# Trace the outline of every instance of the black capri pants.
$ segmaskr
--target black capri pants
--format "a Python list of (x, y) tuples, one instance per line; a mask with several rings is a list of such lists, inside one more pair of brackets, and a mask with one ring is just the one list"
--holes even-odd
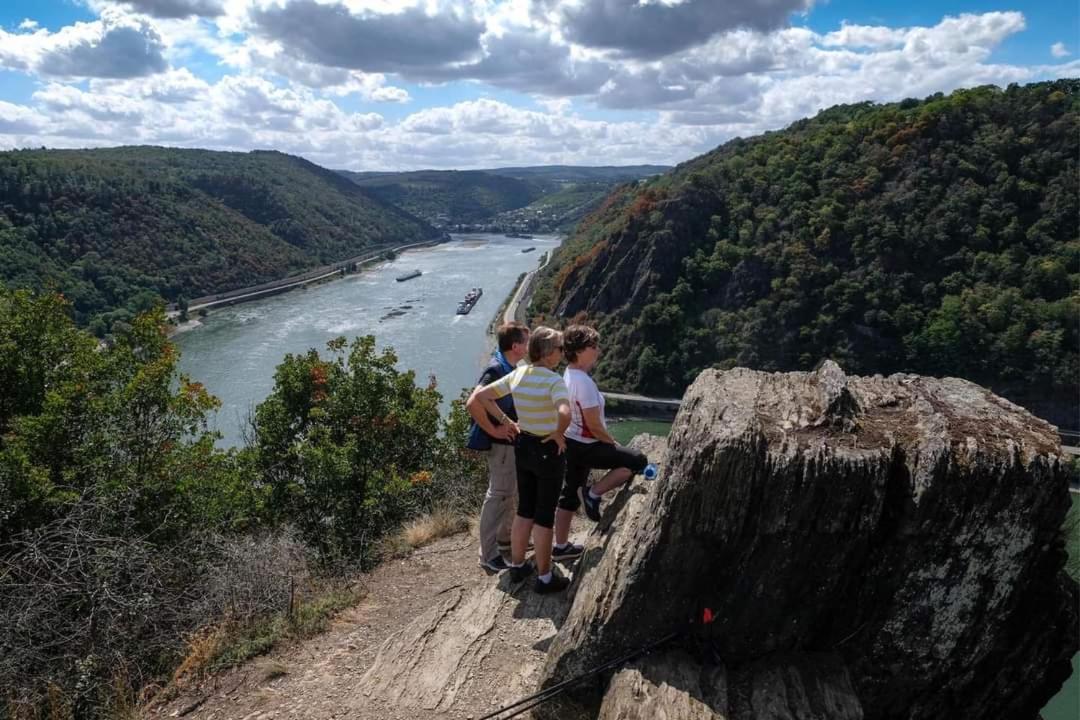
[(610, 469), (626, 467), (635, 475), (641, 473), (648, 463), (647, 457), (640, 451), (620, 445), (601, 442), (583, 443), (567, 437), (566, 462), (566, 473), (561, 494), (557, 502), (557, 507), (572, 512), (577, 510), (580, 505), (578, 490), (586, 485), (591, 469)]
[(515, 450), (518, 496), (517, 516), (534, 521), (535, 525), (549, 529), (553, 528), (555, 510), (565, 470), (565, 457), (554, 442), (541, 442), (541, 437), (523, 432), (518, 436)]

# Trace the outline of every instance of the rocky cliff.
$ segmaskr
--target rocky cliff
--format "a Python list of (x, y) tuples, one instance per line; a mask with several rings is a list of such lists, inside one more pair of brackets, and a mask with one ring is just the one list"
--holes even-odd
[(538, 712), (549, 718), (882, 718), (1033, 718), (1066, 678), (1077, 646), (1077, 586), (1063, 572), (1065, 553), (1059, 529), (1069, 505), (1067, 476), (1054, 427), (971, 382), (906, 375), (851, 377), (830, 361), (814, 372), (773, 374), (741, 369), (703, 372), (687, 392), (668, 444), (664, 473), (656, 485), (631, 487), (592, 537), (576, 571), (571, 608), (549, 649), (541, 686), (546, 687), (674, 632), (676, 640), (598, 683), (580, 686)]

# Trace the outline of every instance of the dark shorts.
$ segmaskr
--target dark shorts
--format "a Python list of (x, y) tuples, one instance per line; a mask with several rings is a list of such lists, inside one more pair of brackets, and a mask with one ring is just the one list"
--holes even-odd
[(566, 474), (561, 493), (557, 504), (559, 508), (575, 512), (580, 504), (578, 489), (586, 485), (590, 471), (596, 469), (629, 468), (633, 474), (640, 474), (648, 463), (647, 457), (640, 451), (623, 446), (600, 442), (590, 443), (583, 443), (567, 438), (566, 463)]
[(530, 519), (538, 526), (550, 529), (554, 524), (555, 509), (563, 479), (565, 468), (565, 459), (554, 442), (541, 442), (538, 437), (522, 433), (518, 438), (515, 454), (518, 494), (518, 504), (517, 515), (523, 518)]

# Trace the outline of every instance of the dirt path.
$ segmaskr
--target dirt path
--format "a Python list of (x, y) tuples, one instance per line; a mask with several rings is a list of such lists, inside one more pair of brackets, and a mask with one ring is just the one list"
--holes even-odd
[[(531, 580), (514, 586), (507, 575), (490, 576), (477, 566), (477, 542), (467, 532), (438, 541), (406, 558), (384, 563), (366, 578), (367, 598), (340, 615), (325, 634), (280, 650), (223, 674), (150, 713), (149, 717), (182, 717), (200, 720), (260, 720), (304, 718), (354, 718), (358, 720), (429, 718), (472, 719), (533, 692), (546, 648), (567, 610), (567, 595), (539, 596), (531, 590)], [(576, 520), (574, 536), (581, 543), (591, 523)], [(560, 564), (561, 571), (572, 576), (573, 564)], [(193, 711), (190, 706), (205, 698)]]

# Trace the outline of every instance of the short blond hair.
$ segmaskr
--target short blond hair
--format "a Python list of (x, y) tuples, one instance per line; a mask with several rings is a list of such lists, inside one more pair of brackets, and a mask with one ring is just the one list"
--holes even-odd
[(533, 330), (529, 338), (528, 351), (528, 358), (531, 363), (538, 363), (552, 351), (561, 347), (563, 335), (560, 331), (545, 326), (541, 326)]

